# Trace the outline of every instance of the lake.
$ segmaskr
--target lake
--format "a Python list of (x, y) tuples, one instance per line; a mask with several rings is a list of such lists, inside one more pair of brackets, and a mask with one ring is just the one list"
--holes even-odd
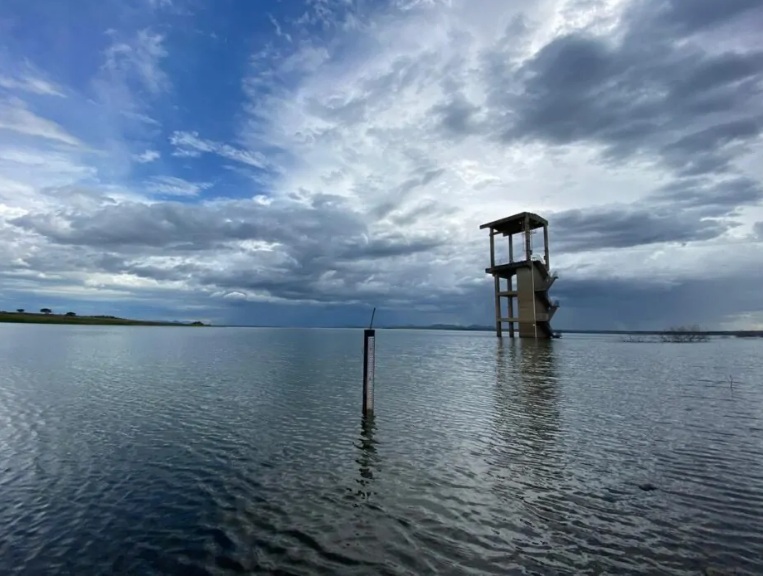
[(376, 418), (361, 420), (362, 330), (0, 325), (0, 573), (86, 574), (237, 573), (460, 573), (763, 573), (763, 339), (721, 339), (695, 344), (623, 343), (618, 336), (567, 336), (554, 342), (500, 342), (490, 333), (377, 330)]

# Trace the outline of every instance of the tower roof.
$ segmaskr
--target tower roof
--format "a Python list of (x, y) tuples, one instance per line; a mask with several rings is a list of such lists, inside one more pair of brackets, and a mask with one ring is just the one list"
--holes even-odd
[(499, 233), (506, 235), (519, 233), (523, 231), (526, 218), (529, 224), (529, 229), (534, 229), (548, 226), (548, 221), (536, 214), (528, 212), (523, 212), (481, 225), (480, 229), (490, 228)]

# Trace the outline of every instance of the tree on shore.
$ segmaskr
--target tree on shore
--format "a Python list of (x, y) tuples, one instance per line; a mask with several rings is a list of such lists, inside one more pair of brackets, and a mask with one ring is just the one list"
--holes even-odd
[(44, 314), (50, 314), (53, 312), (52, 309), (48, 308), (44, 308), (40, 309), (40, 312)]
[(65, 313), (65, 316), (69, 317), (73, 317), (77, 315), (76, 314), (75, 312), (69, 312)]
[(635, 334), (627, 335), (622, 338), (622, 342), (635, 343), (689, 343), (706, 342), (710, 340), (710, 335), (695, 324), (690, 326), (678, 326), (669, 328), (661, 332), (654, 334)]
[(666, 343), (685, 343), (704, 342), (709, 341), (709, 337), (706, 333), (702, 331), (700, 327), (696, 325), (690, 326), (682, 326), (672, 327), (660, 335), (660, 341)]
[(17, 311), (15, 312), (20, 313), (24, 313), (25, 311), (25, 309), (21, 308), (15, 310)]

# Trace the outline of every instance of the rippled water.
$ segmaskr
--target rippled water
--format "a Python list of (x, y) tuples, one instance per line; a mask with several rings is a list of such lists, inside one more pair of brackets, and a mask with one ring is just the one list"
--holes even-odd
[[(610, 337), (566, 338), (550, 343), (499, 342), (487, 333), (378, 331), (376, 419), (364, 424), (360, 418), (361, 331), (329, 330), (30, 326), (0, 325), (0, 572), (5, 573), (437, 573), (648, 573), (763, 573), (763, 341), (729, 339), (700, 344), (633, 344)], [(657, 490), (641, 491), (646, 482)]]

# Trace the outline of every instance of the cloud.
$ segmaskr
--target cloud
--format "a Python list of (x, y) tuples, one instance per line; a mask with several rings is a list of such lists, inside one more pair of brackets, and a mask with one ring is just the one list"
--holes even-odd
[(763, 51), (715, 53), (700, 43), (665, 34), (665, 26), (650, 26), (652, 18), (639, 14), (625, 17), (624, 39), (618, 43), (610, 39), (575, 33), (554, 39), (512, 74), (506, 74), (501, 88), (496, 91), (491, 112), (503, 140), (507, 142), (532, 138), (561, 145), (584, 141), (603, 145), (607, 156), (615, 162), (637, 154), (652, 154), (679, 177), (733, 171), (731, 160), (757, 142), (763, 123), (763, 111), (758, 98), (763, 62)]
[(552, 220), (554, 225), (553, 238), (557, 247), (565, 252), (588, 251), (610, 248), (632, 247), (658, 243), (702, 241), (719, 237), (730, 228), (730, 224), (676, 211), (669, 208), (640, 208), (624, 206), (594, 207), (588, 210), (577, 209), (554, 214)]
[[(200, 205), (165, 202), (148, 204), (136, 203), (109, 203), (87, 210), (32, 213), (9, 220), (18, 232), (41, 236), (56, 249), (50, 255), (65, 251), (64, 246), (78, 246), (80, 258), (88, 254), (115, 255), (111, 262), (99, 261), (99, 265), (151, 279), (189, 282), (200, 290), (217, 291), (247, 290), (264, 298), (320, 302), (339, 302), (372, 295), (381, 302), (391, 297), (413, 299), (420, 287), (407, 276), (415, 263), (401, 273), (383, 262), (398, 262), (436, 249), (442, 239), (421, 234), (411, 236), (400, 234), (375, 235), (360, 221), (359, 216), (340, 197), (315, 197), (310, 204), (284, 200), (265, 205), (246, 201), (222, 201)], [(149, 253), (164, 255), (160, 260), (147, 257)]]
[(276, 19), (269, 13), (269, 20), (273, 25), (275, 30), (276, 36), (286, 39), (288, 42), (292, 42), (292, 38), (290, 34), (283, 31), (282, 27)]
[(227, 159), (258, 168), (264, 168), (268, 166), (268, 162), (263, 154), (258, 152), (252, 152), (236, 148), (228, 144), (200, 138), (197, 132), (175, 131), (170, 138), (170, 143), (177, 148), (173, 155), (180, 156), (193, 157), (198, 156), (203, 153), (208, 153), (215, 154)]
[[(564, 283), (559, 282), (555, 292), (562, 304), (559, 314), (565, 306), (573, 307), (561, 322), (555, 322), (556, 328), (584, 327), (594, 329), (619, 329), (644, 330), (665, 329), (671, 326), (697, 324), (706, 328), (718, 327), (729, 330), (752, 326), (746, 318), (739, 318), (739, 310), (750, 311), (743, 316), (750, 315), (759, 310), (755, 289), (744, 285), (735, 295), (735, 299), (718, 299), (718, 294), (726, 293), (729, 282), (741, 282), (742, 276), (733, 275), (722, 278), (705, 278), (701, 282), (683, 281), (670, 284), (644, 283), (627, 279), (607, 279), (607, 283), (597, 282), (593, 279), (581, 280), (566, 278)], [(601, 317), (601, 309), (618, 311), (611, 317)], [(763, 280), (760, 275), (756, 275), (752, 285)], [(698, 311), (707, 311), (702, 315)]]
[(0, 100), (0, 130), (8, 130), (22, 135), (41, 138), (76, 147), (82, 146), (81, 142), (75, 137), (71, 135), (59, 125), (52, 121), (39, 116), (32, 112), (24, 102), (18, 99), (12, 98), (5, 100)]
[(746, 206), (753, 206), (763, 201), (763, 185), (754, 179), (744, 176), (733, 176), (728, 178), (709, 179), (700, 177), (694, 178), (679, 179), (658, 189), (646, 198), (649, 202), (657, 202), (667, 209), (672, 210), (693, 211), (696, 215), (709, 216), (723, 216), (736, 213), (739, 208)]
[(149, 149), (139, 154), (134, 154), (133, 159), (140, 164), (144, 164), (153, 162), (159, 159), (161, 155), (158, 151)]
[(173, 176), (154, 176), (145, 183), (146, 188), (152, 193), (169, 196), (183, 196), (190, 197), (197, 196), (200, 192), (210, 188), (213, 184), (206, 182), (192, 182)]
[(160, 62), (167, 56), (167, 52), (163, 45), (164, 37), (147, 29), (138, 31), (132, 41), (115, 41), (105, 50), (103, 69), (107, 77), (117, 82), (140, 87), (155, 95), (168, 89), (170, 84), (167, 75), (159, 66)]
[(171, 93), (172, 83), (163, 66), (169, 54), (164, 45), (165, 37), (148, 27), (136, 31), (124, 32), (113, 30), (108, 31), (110, 43), (101, 53), (102, 63), (90, 83), (98, 108), (99, 120), (118, 139), (149, 135), (160, 127), (160, 122), (154, 117), (159, 113), (155, 109), (156, 104)]
[(28, 71), (17, 77), (5, 75), (0, 75), (0, 87), (4, 88), (8, 90), (26, 92), (39, 95), (64, 97), (65, 95), (61, 88), (50, 82), (36, 75), (32, 71)]
[[(292, 67), (280, 53), (264, 64), (261, 56), (252, 64), (250, 121), (243, 136), (254, 150), (265, 145), (280, 152), (275, 189), (307, 198), (327, 189), (347, 199), (377, 231), (440, 228), (454, 257), (453, 267), (465, 278), (484, 256), (470, 228), (481, 222), (528, 208), (550, 217), (555, 260), (562, 268), (574, 265), (583, 251), (625, 249), (660, 251), (664, 245), (699, 246), (710, 242), (723, 243), (753, 226), (746, 210), (761, 203), (760, 180), (742, 166), (759, 152), (763, 110), (759, 96), (763, 74), (763, 59), (753, 40), (761, 11), (739, 6), (722, 13), (703, 8), (693, 16), (679, 2), (617, 2), (560, 2), (514, 9), (495, 3), (438, 5), (360, 16), (358, 22), (373, 20), (373, 25), (349, 31), (330, 46), (304, 42), (287, 58), (290, 63), (307, 61), (322, 48), (329, 51), (312, 65)], [(617, 261), (590, 258), (590, 266), (580, 269), (592, 278), (607, 276)], [(684, 278), (703, 264), (682, 252), (686, 265), (675, 266), (674, 278)], [(650, 274), (641, 255), (642, 270), (631, 271), (633, 279)], [(342, 58), (348, 45), (355, 48), (355, 58)], [(727, 42), (731, 29), (738, 43)], [(397, 41), (386, 41), (393, 29)]]
[(343, 0), (307, 0), (305, 3), (305, 8), (300, 17), (295, 20), (296, 25), (302, 27), (312, 27), (324, 30), (339, 28), (346, 26), (353, 21), (353, 17), (352, 4)]
[[(356, 3), (322, 0), (308, 3), (302, 13), (272, 21), (267, 13), (258, 16), (270, 36), (256, 39), (243, 77), (232, 77), (241, 48), (216, 41), (214, 51), (193, 44), (153, 10), (139, 26), (110, 31), (102, 65), (89, 85), (95, 93), (97, 126), (76, 135), (107, 142), (105, 155), (85, 155), (66, 149), (65, 115), (54, 114), (78, 92), (66, 86), (67, 99), (36, 99), (4, 105), (34, 115), (32, 122), (8, 121), (35, 144), (0, 142), (0, 261), (7, 263), (0, 276), (16, 289), (117, 294), (152, 302), (177, 302), (177, 293), (199, 305), (236, 312), (300, 304), (299, 322), (311, 311), (331, 307), (337, 318), (373, 303), (406, 317), (403, 322), (489, 322), (492, 284), (485, 275), (488, 241), (478, 224), (528, 209), (550, 219), (551, 261), (562, 277), (553, 290), (563, 301), (558, 326), (598, 325), (687, 322), (741, 322), (760, 308), (747, 289), (758, 281), (762, 189), (763, 69), (758, 39), (763, 13), (755, 3), (740, 0), (721, 10), (712, 4), (657, 0), (586, 0)], [(205, 54), (193, 61), (206, 78), (192, 95), (183, 89), (191, 55)], [(711, 274), (724, 273), (724, 309), (710, 307)], [(184, 13), (199, 37), (224, 36), (225, 30)], [(225, 161), (226, 174), (211, 174), (209, 158)], [(631, 301), (656, 314), (628, 313)], [(222, 104), (206, 112), (198, 106), (207, 99)], [(165, 176), (149, 176), (148, 169), (160, 165)], [(236, 199), (209, 199), (224, 190)], [(242, 172), (250, 178), (225, 180)]]
[(738, 18), (743, 17), (758, 9), (757, 18), (760, 19), (759, 9), (761, 5), (755, 0), (734, 0), (725, 4), (720, 4), (713, 2), (707, 2), (697, 3), (678, 0), (670, 0), (657, 4), (655, 21), (663, 25), (666, 30), (673, 30), (687, 34), (695, 33), (705, 29), (725, 24)]
[(85, 181), (92, 180), (97, 171), (82, 161), (77, 154), (72, 154), (72, 149), (61, 149), (44, 146), (21, 146), (14, 142), (8, 144), (0, 143), (0, 203), (4, 202), (9, 206), (22, 211), (32, 208), (49, 208), (44, 193), (47, 187), (59, 187), (67, 185), (74, 181)]

